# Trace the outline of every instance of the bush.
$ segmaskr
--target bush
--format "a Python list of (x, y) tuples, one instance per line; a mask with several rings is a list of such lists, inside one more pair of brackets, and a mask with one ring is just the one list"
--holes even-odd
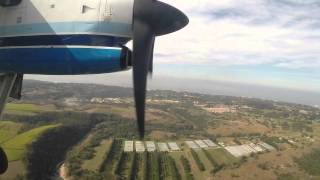
[(304, 155), (300, 158), (294, 160), (298, 163), (298, 164), (301, 169), (305, 170), (308, 174), (316, 176), (320, 176), (320, 149), (316, 149), (318, 150), (313, 150), (313, 152)]
[(189, 180), (194, 180), (194, 177), (191, 171), (191, 167), (189, 162), (188, 159), (183, 156), (181, 156), (180, 159), (183, 165), (184, 170), (186, 179)]

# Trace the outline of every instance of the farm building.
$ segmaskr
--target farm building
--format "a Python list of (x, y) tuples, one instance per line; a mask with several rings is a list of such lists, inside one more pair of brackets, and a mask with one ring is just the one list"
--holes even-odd
[(168, 145), (169, 146), (171, 151), (180, 151), (180, 149), (176, 142), (169, 142)]
[(156, 146), (154, 142), (152, 141), (146, 141), (146, 147), (148, 152), (152, 152), (156, 151)]
[(185, 142), (188, 146), (189, 148), (194, 149), (199, 149), (200, 147), (193, 141), (185, 141)]
[(168, 145), (167, 147), (167, 143), (158, 143), (158, 147), (160, 152), (168, 152), (169, 150)]
[(247, 156), (251, 154), (251, 153), (255, 153), (262, 152), (266, 149), (267, 150), (275, 150), (275, 148), (263, 142), (262, 142), (258, 144), (251, 143), (249, 144), (238, 145), (234, 146), (227, 146), (224, 148), (234, 156), (237, 157)]
[(143, 142), (139, 141), (137, 141), (136, 140), (135, 145), (136, 152), (144, 152), (145, 151), (145, 147)]
[(245, 155), (248, 153), (244, 150), (243, 150), (241, 146), (228, 146), (224, 148), (234, 156), (236, 157), (240, 157)]
[(265, 150), (263, 148), (258, 145), (257, 145), (253, 143), (249, 144), (249, 146), (257, 152), (262, 152)]
[(256, 151), (247, 144), (243, 145), (241, 145), (244, 150), (245, 151), (246, 151), (248, 155), (252, 153), (256, 153)]
[(255, 153), (258, 151), (256, 151), (248, 145), (239, 145), (235, 146), (228, 146), (224, 148), (234, 156), (237, 157), (247, 156), (251, 154), (251, 153)]
[(272, 146), (266, 143), (262, 142), (260, 142), (259, 145), (265, 149), (271, 151), (275, 150), (276, 149)]
[(124, 152), (133, 152), (134, 150), (134, 142), (132, 141), (125, 141), (124, 148)]
[(217, 147), (219, 146), (210, 140), (208, 139), (202, 141), (204, 142), (210, 147)]
[(208, 148), (208, 146), (204, 141), (200, 140), (195, 140), (195, 143), (201, 148)]

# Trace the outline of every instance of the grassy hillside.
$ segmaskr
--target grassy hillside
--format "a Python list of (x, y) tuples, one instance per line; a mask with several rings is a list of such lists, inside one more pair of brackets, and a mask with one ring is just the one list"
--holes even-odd
[(100, 167), (103, 162), (104, 158), (105, 158), (110, 147), (112, 142), (113, 141), (108, 139), (101, 142), (99, 146), (95, 148), (95, 153), (93, 158), (89, 160), (84, 161), (82, 168), (85, 169), (87, 169), (93, 171), (97, 171)]
[(17, 115), (35, 115), (39, 113), (46, 112), (54, 111), (57, 110), (55, 106), (50, 104), (46, 105), (42, 105), (25, 103), (9, 103), (5, 106), (4, 113), (8, 114)]
[(308, 154), (303, 155), (301, 158), (296, 159), (297, 162), (300, 167), (301, 168), (307, 172), (311, 175), (319, 176), (320, 174), (320, 150), (318, 149)]
[(47, 126), (42, 126), (28, 131), (18, 135), (6, 141), (1, 145), (4, 149), (8, 156), (9, 161), (14, 161), (19, 160), (22, 158), (26, 148), (26, 146), (36, 139), (42, 133), (51, 128), (57, 127), (59, 125), (45, 125)]
[(23, 125), (22, 124), (8, 121), (0, 121), (0, 144), (1, 144), (11, 138), (17, 135), (19, 131)]

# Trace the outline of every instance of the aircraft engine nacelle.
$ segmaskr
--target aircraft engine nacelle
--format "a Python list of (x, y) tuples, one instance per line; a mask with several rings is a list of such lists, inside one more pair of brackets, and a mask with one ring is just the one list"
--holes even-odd
[(62, 75), (92, 74), (117, 72), (130, 69), (131, 65), (131, 51), (126, 47), (111, 47), (69, 46), (41, 46), (37, 47), (22, 47), (8, 48), (0, 49), (0, 72), (10, 72), (26, 74)]

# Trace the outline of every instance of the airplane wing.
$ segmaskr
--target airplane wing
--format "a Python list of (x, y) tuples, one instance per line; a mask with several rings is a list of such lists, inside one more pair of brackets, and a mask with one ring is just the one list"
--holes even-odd
[[(4, 74), (0, 74), (0, 116), (1, 116), (8, 98), (9, 96), (16, 99), (20, 99), (21, 97), (21, 93), (23, 77), (23, 74), (6, 73)], [(8, 162), (7, 157), (5, 153), (1, 147), (0, 148), (0, 174), (2, 174), (7, 170), (8, 166)]]

